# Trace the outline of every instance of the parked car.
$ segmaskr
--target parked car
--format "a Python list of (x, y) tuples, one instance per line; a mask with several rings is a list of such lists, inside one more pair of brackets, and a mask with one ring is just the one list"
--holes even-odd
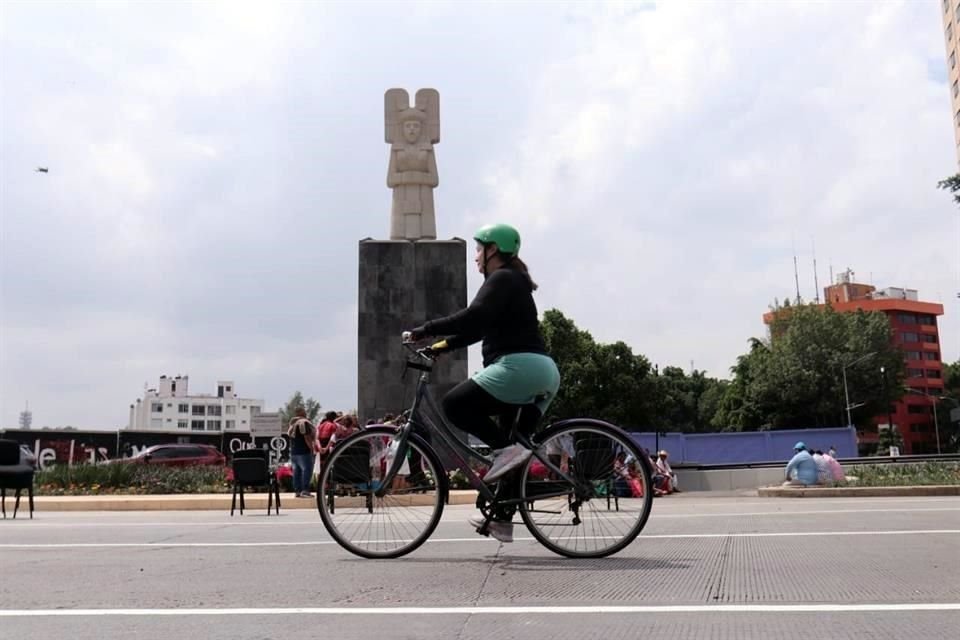
[(213, 446), (198, 444), (165, 444), (152, 446), (130, 458), (115, 460), (111, 462), (129, 463), (156, 464), (167, 466), (211, 465), (224, 466), (227, 458)]
[(20, 444), (20, 464), (25, 464), (30, 465), (33, 469), (38, 469), (38, 462), (37, 458), (31, 450), (25, 445)]

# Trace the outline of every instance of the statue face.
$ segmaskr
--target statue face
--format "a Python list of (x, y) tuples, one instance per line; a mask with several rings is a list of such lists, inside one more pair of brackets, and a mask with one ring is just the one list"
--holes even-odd
[(419, 121), (415, 120), (408, 120), (402, 124), (404, 138), (409, 143), (415, 143), (419, 139), (421, 131), (421, 125)]

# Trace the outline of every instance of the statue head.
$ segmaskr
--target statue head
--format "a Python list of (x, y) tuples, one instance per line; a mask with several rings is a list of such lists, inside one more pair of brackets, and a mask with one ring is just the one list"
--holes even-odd
[(402, 134), (407, 143), (412, 144), (416, 143), (420, 139), (423, 123), (427, 115), (421, 110), (414, 108), (409, 108), (400, 113), (400, 119)]

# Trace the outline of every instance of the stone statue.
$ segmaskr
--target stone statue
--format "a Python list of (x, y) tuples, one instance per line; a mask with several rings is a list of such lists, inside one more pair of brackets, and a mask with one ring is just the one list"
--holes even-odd
[(433, 195), (433, 189), (438, 186), (438, 175), (433, 145), (440, 141), (439, 114), (439, 93), (433, 89), (421, 89), (416, 94), (415, 107), (410, 107), (408, 91), (401, 89), (390, 89), (385, 94), (385, 139), (391, 146), (387, 180), (387, 186), (393, 190), (390, 236), (392, 240), (436, 239), (436, 224)]

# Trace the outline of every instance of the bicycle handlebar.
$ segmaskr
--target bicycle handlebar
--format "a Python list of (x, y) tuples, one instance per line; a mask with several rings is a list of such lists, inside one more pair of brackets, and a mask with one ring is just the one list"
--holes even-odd
[(417, 349), (416, 346), (417, 342), (412, 339), (412, 332), (408, 331), (404, 331), (401, 336), (403, 346), (422, 359), (432, 362), (439, 358), (440, 352), (435, 350), (428, 346)]

